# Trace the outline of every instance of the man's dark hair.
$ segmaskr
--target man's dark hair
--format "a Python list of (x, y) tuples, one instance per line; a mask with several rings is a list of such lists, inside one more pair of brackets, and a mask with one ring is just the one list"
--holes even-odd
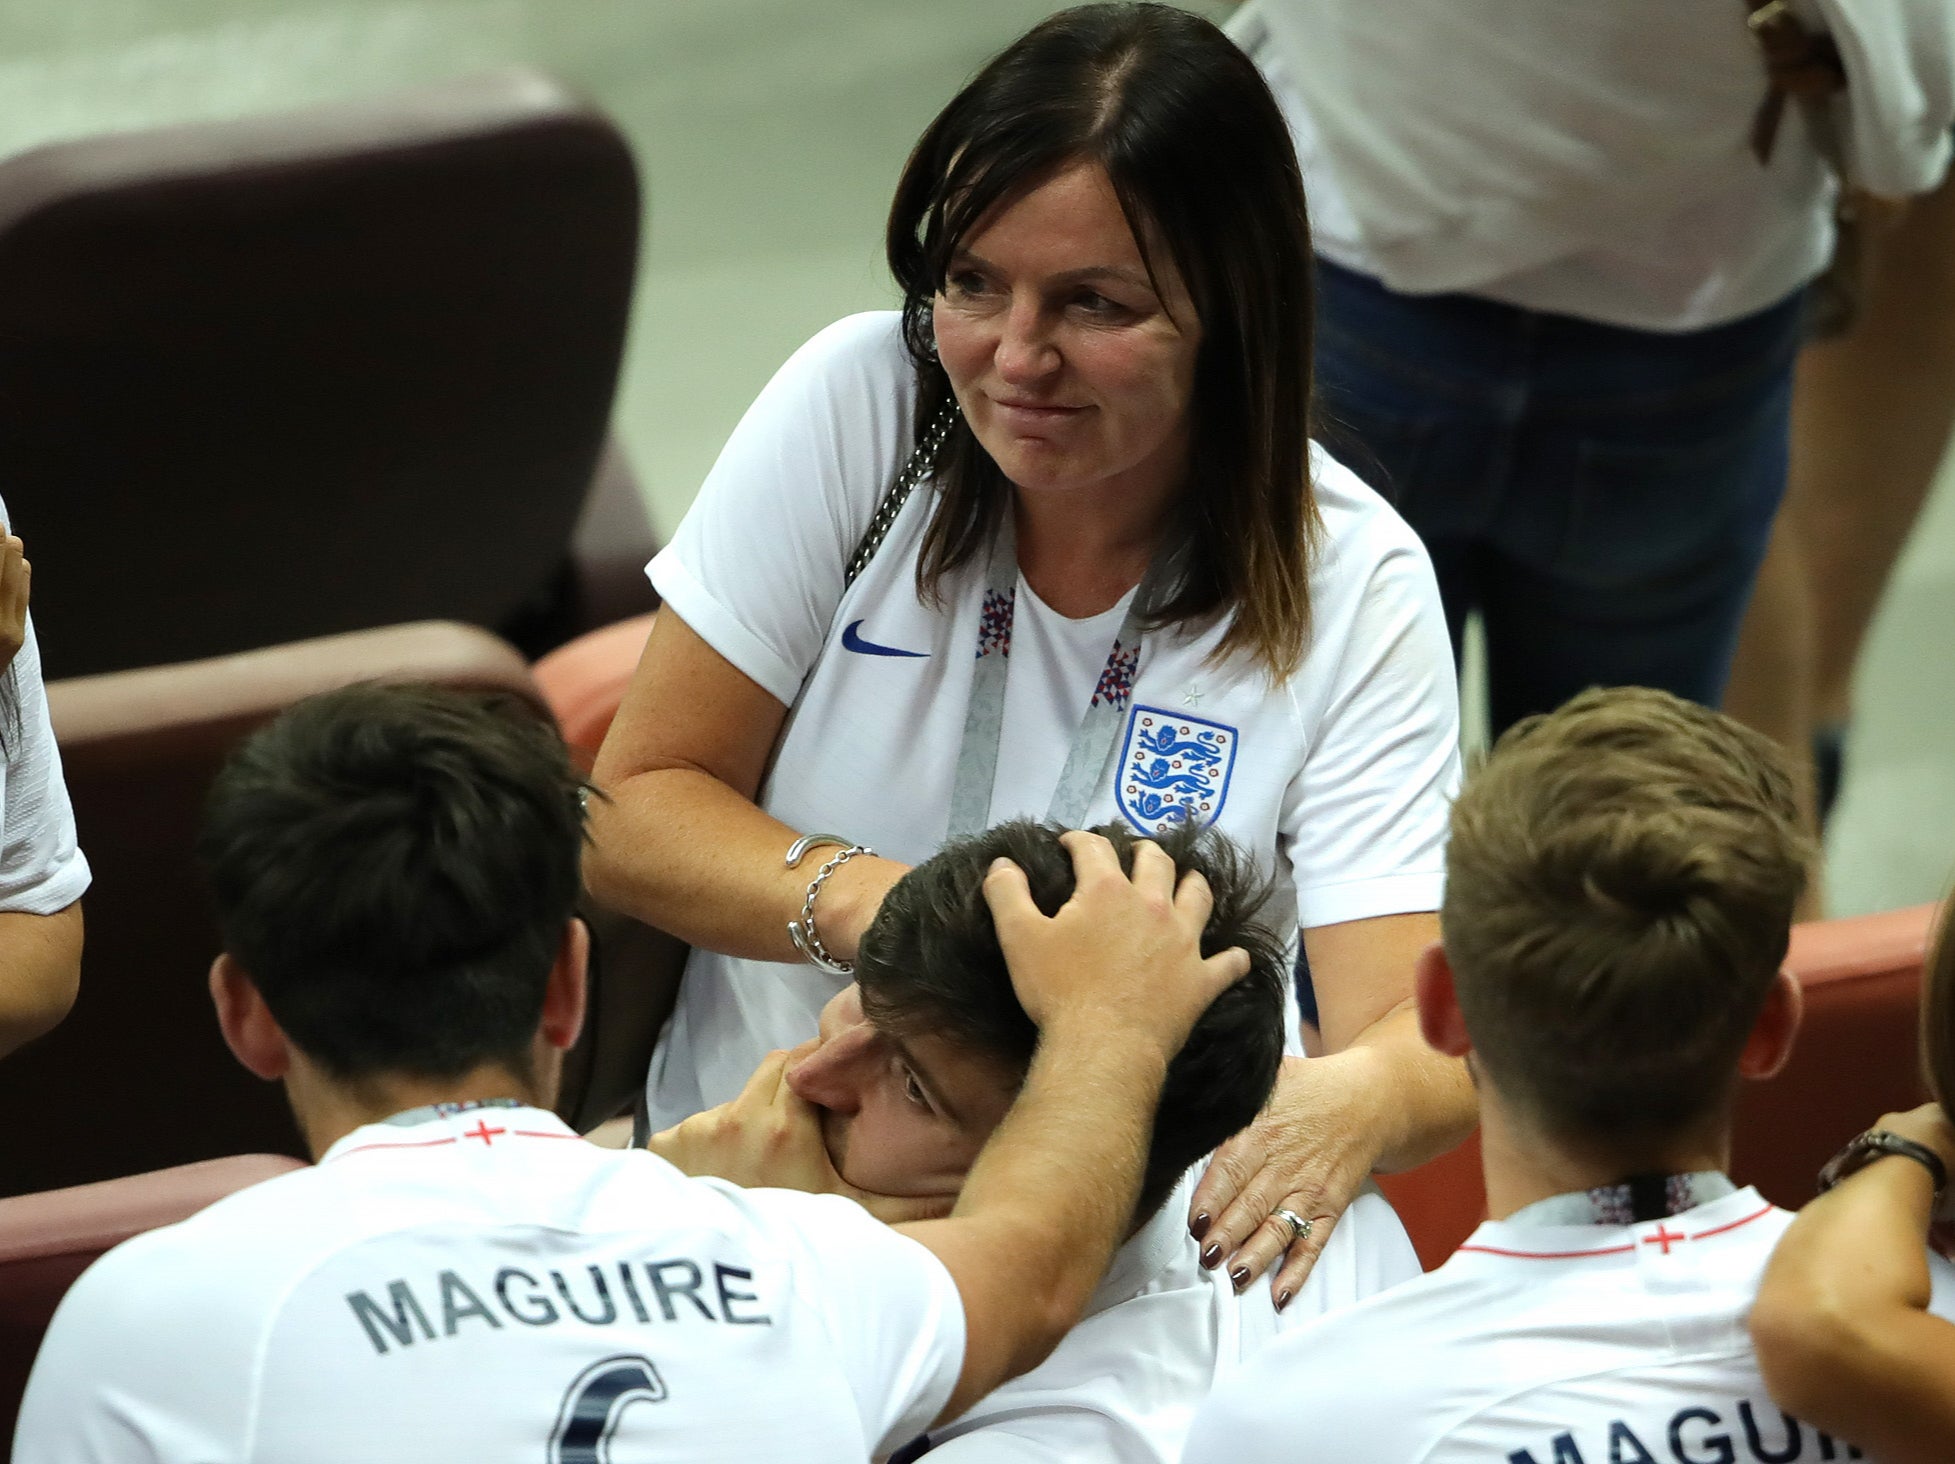
[(547, 983), (580, 887), (584, 785), (555, 730), (515, 697), (471, 695), (432, 687), (364, 684), (308, 698), (250, 737), (215, 779), (198, 845), (227, 952), (247, 971), (277, 1022), (300, 1049), (339, 1079), (402, 1073), (445, 1081), (491, 1061), (525, 1075)]
[[(1016, 997), (981, 885), (994, 859), (1008, 857), (1025, 872), (1035, 905), (1054, 915), (1075, 890), (1074, 869), (1057, 826), (1019, 819), (950, 845), (906, 874), (887, 896), (861, 943), (856, 971), (864, 1012), (877, 1027), (903, 1037), (928, 1034), (999, 1059), (1024, 1075), (1037, 1045), (1038, 1030)], [(1255, 919), (1269, 889), (1241, 849), (1218, 834), (1185, 828), (1155, 838), (1178, 869), (1202, 873), (1215, 899), (1201, 942), (1205, 956), (1235, 946), (1248, 952), (1251, 970), (1212, 1002), (1169, 1067), (1159, 1104), (1137, 1214), (1151, 1217), (1188, 1167), (1248, 1124), (1268, 1100), (1282, 1059), (1284, 980), (1283, 944)], [(1122, 824), (1095, 829), (1113, 844), (1123, 868), (1130, 871), (1138, 836)]]

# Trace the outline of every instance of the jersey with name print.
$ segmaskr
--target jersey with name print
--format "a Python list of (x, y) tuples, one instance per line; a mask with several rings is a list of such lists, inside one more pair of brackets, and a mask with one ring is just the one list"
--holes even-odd
[[(1283, 1338), (1218, 1388), (1195, 1420), (1185, 1464), (1464, 1464), (1814, 1464), (1863, 1458), (1858, 1450), (1781, 1411), (1770, 1399), (1757, 1368), (1745, 1325), (1766, 1261), (1792, 1217), (1748, 1188), (1668, 1218), (1623, 1226), (1486, 1223), (1438, 1270)], [(1932, 1256), (1935, 1311), (1950, 1316), (1955, 1272)]]
[[(1138, 647), (1116, 647), (1128, 601), (1078, 621), (1045, 606), (1020, 576), (1008, 595), (989, 590), (984, 556), (946, 578), (940, 605), (919, 600), (915, 569), (936, 493), (927, 481), (911, 496), (866, 570), (845, 589), (844, 565), (913, 446), (914, 379), (894, 312), (852, 316), (819, 333), (779, 371), (737, 427), (684, 522), (649, 571), (666, 604), (723, 657), (791, 710), (757, 802), (792, 829), (843, 834), (905, 864), (921, 862), (944, 842), (980, 658), (1008, 659), (987, 823), (1046, 815), (1089, 706), (1118, 711), (1106, 772), (1086, 805), (1085, 824), (1124, 822), (1147, 834), (1185, 823), (1211, 824), (1249, 850), (1276, 890), (1263, 919), (1279, 932), (1438, 907), (1449, 799), (1458, 781), (1457, 691), (1446, 628), (1429, 562), (1416, 536), (1380, 497), (1320, 450), (1311, 462), (1325, 539), (1309, 582), (1312, 634), (1298, 671), (1278, 682), (1244, 658), (1212, 659), (1227, 623), (1146, 633)], [(812, 966), (755, 962), (696, 948), (647, 1091), (653, 1128), (734, 1096), (769, 1049), (794, 1047), (815, 1031), (820, 1008), (845, 982)]]
[(109, 1252), (77, 1282), (56, 1314), (23, 1401), (13, 1458), (21, 1464), (345, 1464), (349, 1461), (465, 1460), (474, 1464), (659, 1464), (777, 1459), (858, 1463), (914, 1437), (946, 1403), (962, 1363), (964, 1320), (955, 1285), (935, 1256), (844, 1200), (690, 1179), (651, 1154), (597, 1149), (542, 1110), (478, 1108), (410, 1123), (368, 1125), (335, 1144), (314, 1168), (273, 1179)]

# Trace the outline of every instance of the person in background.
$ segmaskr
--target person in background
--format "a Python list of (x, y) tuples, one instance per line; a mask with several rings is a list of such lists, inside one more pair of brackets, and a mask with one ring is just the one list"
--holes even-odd
[(848, 1200), (691, 1180), (654, 1155), (587, 1144), (547, 1109), (583, 1012), (588, 932), (575, 915), (586, 791), (554, 729), (521, 705), (428, 688), (360, 686), (308, 699), (253, 736), (218, 776), (200, 842), (225, 945), (209, 976), (222, 1035), (248, 1070), (282, 1083), (317, 1165), (257, 1185), (110, 1251), (73, 1285), (52, 1321), (25, 1392), (12, 1458), (20, 1464), (341, 1464), (348, 1460), (739, 1461), (780, 1458), (848, 1464), (886, 1452), (1041, 1360), (1079, 1317), (1133, 1211), (1162, 1075), (1203, 1008), (1248, 969), (1241, 951), (1199, 954), (1208, 893), (1149, 845), (1125, 874), (1104, 840), (1069, 835), (1076, 896), (1048, 920), (1007, 865), (986, 879), (1007, 962), (1041, 1040), (1023, 1089), (947, 1217), (892, 1230)]
[(1842, 785), (1856, 665), (1883, 593), (1948, 449), (1955, 424), (1955, 179), (1908, 207), (1890, 229), (1873, 239), (1864, 311), (1846, 336), (1808, 345), (1800, 354), (1793, 401), (1791, 470), (1788, 488), (1746, 617), (1725, 708), (1783, 744), (1809, 781), (1814, 827), (1823, 827)]
[(1294, 130), (1310, 196), (1319, 269), (1318, 377), (1325, 430), (1358, 470), (1383, 487), (1432, 552), (1456, 649), (1469, 615), (1485, 623), (1491, 732), (1553, 707), (1588, 685), (1650, 685), (1717, 706), (1753, 582), (1786, 481), (1793, 364), (1808, 325), (1808, 290), (1835, 254), (1837, 169), (1857, 191), (1896, 198), (1931, 191), (1946, 173), (1955, 114), (1955, 7), (1929, 0), (1866, 6), (1832, 0), (1310, 0), (1247, 0), (1229, 26), (1268, 78)]
[(0, 807), (0, 1016), (0, 1056), (51, 1029), (65, 1016), (77, 997), (83, 941), (82, 897), (91, 879), (88, 864), (79, 846), (73, 813), (49, 719), (34, 625), (29, 610), (32, 571), (21, 538), (5, 530), (12, 517), (0, 503)]
[[(1220, 836), (1181, 828), (1159, 841), (1179, 870), (1200, 872), (1214, 901), (1202, 947), (1248, 951), (1251, 972), (1209, 1007), (1169, 1066), (1137, 1208), (1123, 1244), (1082, 1320), (1043, 1363), (911, 1445), (945, 1464), (1005, 1464), (1065, 1458), (1112, 1464), (1176, 1464), (1194, 1411), (1216, 1381), (1285, 1330), (1419, 1274), (1417, 1257), (1391, 1208), (1376, 1191), (1360, 1193), (1296, 1294), (1239, 1284), (1203, 1267), (1184, 1222), (1192, 1165), (1249, 1122), (1267, 1098), (1281, 1060), (1282, 942), (1253, 921), (1262, 896), (1251, 863)], [(740, 1097), (652, 1138), (651, 1148), (690, 1173), (714, 1174), (743, 1184), (812, 1187), (832, 1171), (877, 1209), (890, 1196), (903, 1205), (954, 1203), (975, 1157), (1023, 1084), (1038, 1032), (1016, 998), (982, 887), (988, 867), (1002, 856), (1024, 871), (1038, 907), (1053, 913), (1073, 894), (1075, 876), (1056, 828), (1018, 820), (949, 846), (907, 873), (886, 898), (863, 941), (854, 984), (827, 1004), (816, 1039), (764, 1061)], [(1139, 842), (1129, 829), (1099, 829), (1126, 862)]]
[(1166, 5), (1093, 5), (1054, 14), (996, 57), (932, 122), (906, 164), (889, 218), (888, 253), (904, 307), (839, 321), (794, 354), (744, 417), (651, 576), (665, 601), (594, 773), (610, 800), (592, 809), (591, 891), (604, 903), (692, 943), (692, 957), (645, 1089), (651, 1126), (666, 1127), (735, 1095), (767, 1052), (801, 1043), (850, 976), (863, 934), (904, 871), (953, 838), (1023, 815), (1080, 828), (1120, 820), (1148, 835), (1186, 823), (1216, 827), (1277, 879), (1263, 923), (1300, 939), (1315, 980), (1324, 1055), (1305, 1061), (1295, 1035), (1267, 1111), (1212, 1162), (1186, 1216), (1216, 1266), (1259, 1274), (1280, 1255), (1292, 1290), (1371, 1171), (1420, 1163), (1464, 1137), (1472, 1105), (1462, 1070), (1420, 1043), (1409, 1004), (1411, 961), (1435, 930), (1445, 813), (1458, 769), (1456, 679), (1432, 575), (1417, 539), (1373, 491), (1310, 442), (1312, 282), (1303, 195), (1283, 117), (1245, 56), (1206, 20)]
[(1889, 1114), (1846, 1146), (1822, 1176), (1824, 1192), (1802, 1209), (1773, 1254), (1751, 1317), (1751, 1333), (1767, 1383), (1781, 1405), (1891, 1464), (1942, 1464), (1955, 1456), (1955, 1328), (1940, 1303), (1940, 1267), (1923, 1253), (1931, 1225), (1951, 1219), (1946, 1190), (1955, 1158), (1955, 1128), (1946, 1116), (1955, 1093), (1955, 900), (1948, 903), (1924, 979), (1921, 1038), (1925, 1076), (1935, 1101), (1907, 1113)]
[[(1442, 941), (1420, 960), (1419, 1013), (1427, 1040), (1469, 1062), (1479, 1092), (1488, 1220), (1437, 1270), (1281, 1339), (1219, 1385), (1192, 1429), (1186, 1464), (1397, 1464), (1505, 1460), (1512, 1464), (1600, 1464), (1604, 1461), (1831, 1459), (1847, 1451), (1768, 1397), (1744, 1324), (1770, 1253), (1793, 1217), (1727, 1177), (1734, 1106), (1742, 1080), (1768, 1078), (1788, 1057), (1801, 1014), (1800, 987), (1781, 967), (1810, 853), (1782, 756), (1765, 737), (1722, 715), (1656, 690), (1594, 690), (1509, 730), (1463, 790), (1453, 815)], [(1938, 1309), (1955, 1306), (1955, 1271), (1941, 1267)]]

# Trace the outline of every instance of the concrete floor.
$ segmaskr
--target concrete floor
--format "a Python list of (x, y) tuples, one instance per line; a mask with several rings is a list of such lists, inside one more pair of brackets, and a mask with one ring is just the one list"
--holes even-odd
[[(900, 0), (289, 0), (0, 0), (0, 156), (55, 138), (358, 96), (514, 61), (538, 64), (577, 84), (619, 119), (637, 147), (650, 205), (635, 319), (617, 419), (663, 529), (676, 523), (730, 427), (775, 366), (815, 329), (844, 313), (890, 302), (878, 241), (889, 192), (910, 142), (961, 80), (1003, 42), (1055, 7), (1044, 0), (989, 0), (985, 5)], [(1955, 597), (1955, 474), (1947, 473), (1899, 573), (1865, 659), (1853, 766), (1830, 844), (1831, 907), (1843, 914), (1938, 897), (1955, 871), (1955, 678), (1946, 671)]]

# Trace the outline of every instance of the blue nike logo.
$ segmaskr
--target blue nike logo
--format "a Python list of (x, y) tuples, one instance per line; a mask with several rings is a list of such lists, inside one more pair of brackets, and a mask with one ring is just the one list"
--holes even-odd
[(912, 658), (927, 658), (930, 653), (907, 650), (881, 645), (863, 639), (859, 634), (859, 627), (864, 623), (861, 618), (846, 625), (843, 633), (842, 644), (845, 650), (858, 653), (877, 656)]

